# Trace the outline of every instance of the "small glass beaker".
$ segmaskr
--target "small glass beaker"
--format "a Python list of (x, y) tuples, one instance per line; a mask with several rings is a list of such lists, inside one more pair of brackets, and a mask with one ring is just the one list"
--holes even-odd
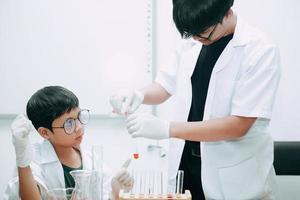
[(77, 196), (80, 200), (84, 199), (85, 200), (90, 200), (90, 185), (91, 181), (92, 171), (84, 170), (74, 170), (70, 172), (71, 176), (74, 178), (75, 182), (75, 189), (79, 191), (78, 195)]
[(54, 188), (56, 189), (52, 189), (47, 192), (47, 200), (79, 200), (78, 196), (79, 192), (77, 189), (73, 188)]

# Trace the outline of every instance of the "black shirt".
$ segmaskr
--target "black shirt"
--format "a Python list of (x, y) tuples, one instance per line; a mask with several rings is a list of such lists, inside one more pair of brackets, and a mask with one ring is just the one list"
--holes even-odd
[(82, 165), (78, 168), (74, 168), (66, 166), (67, 165), (62, 164), (63, 169), (64, 173), (65, 187), (66, 188), (74, 188), (75, 186), (75, 181), (71, 174), (70, 173), (71, 171), (76, 170), (80, 170), (82, 169)]
[[(76, 170), (82, 170), (83, 168), (82, 164), (82, 160), (81, 159), (81, 163), (80, 167), (76, 168), (74, 168), (67, 166), (62, 163), (61, 163), (63, 168), (64, 176), (65, 184), (65, 188), (74, 188), (75, 186), (75, 181), (71, 174), (70, 173), (71, 171)], [(74, 148), (74, 150), (75, 150), (81, 155), (80, 151), (78, 149)]]
[[(208, 46), (203, 45), (200, 53), (193, 73), (191, 78), (192, 90), (192, 100), (191, 107), (189, 112), (188, 121), (203, 121), (204, 110), (207, 94), (210, 79), (212, 71), (218, 59), (225, 48), (231, 39), (232, 39), (233, 35), (228, 36), (224, 37), (219, 40)], [(182, 155), (180, 164), (179, 169), (184, 171), (184, 177), (183, 190), (190, 190), (193, 200), (205, 200), (202, 187), (201, 176), (201, 167), (200, 146), (200, 142), (186, 141)]]
[[(231, 39), (232, 39), (233, 35), (232, 34), (222, 38), (219, 40), (208, 46), (203, 45), (197, 61), (196, 66), (193, 73), (191, 78), (192, 90), (192, 100), (191, 107), (189, 113), (188, 120), (189, 122), (194, 121), (203, 121), (204, 110), (207, 94), (210, 79), (212, 71), (218, 59), (225, 48)], [(193, 149), (194, 153), (200, 156), (200, 142), (194, 142), (188, 141), (189, 145)]]

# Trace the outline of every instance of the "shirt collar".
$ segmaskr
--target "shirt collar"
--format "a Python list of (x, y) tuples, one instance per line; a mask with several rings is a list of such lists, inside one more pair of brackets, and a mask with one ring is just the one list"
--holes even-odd
[(41, 143), (40, 154), (40, 158), (41, 164), (43, 164), (59, 161), (59, 160), (53, 146), (52, 145), (48, 140), (44, 140), (42, 144)]
[(244, 21), (242, 17), (238, 16), (237, 17), (237, 22), (234, 33), (232, 40), (232, 46), (235, 47), (243, 46), (250, 42), (250, 38), (248, 37), (247, 36), (247, 28), (248, 24)]
[[(52, 144), (47, 140), (44, 140), (41, 145), (40, 152), (40, 164), (47, 164), (53, 162), (60, 162), (58, 158), (54, 148)], [(82, 160), (83, 169), (87, 169), (91, 168), (90, 163), (86, 161), (89, 160), (89, 159), (84, 151), (83, 153), (80, 147), (73, 147), (79, 150), (81, 154)]]

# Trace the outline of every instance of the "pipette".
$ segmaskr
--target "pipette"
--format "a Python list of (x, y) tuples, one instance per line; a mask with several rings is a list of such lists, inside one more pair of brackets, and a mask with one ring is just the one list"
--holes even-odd
[[(139, 159), (140, 154), (139, 156), (138, 143), (138, 138), (133, 138), (133, 144), (134, 148), (133, 153), (133, 158), (135, 159)], [(123, 114), (126, 118), (127, 119), (129, 115), (128, 111), (124, 111), (123, 109)]]
[[(113, 110), (110, 114), (110, 116), (114, 118), (114, 117), (119, 116), (124, 116), (127, 120), (127, 118), (129, 115), (129, 114), (128, 110), (124, 110), (126, 109), (126, 106), (122, 106), (121, 112), (119, 113)], [(134, 148), (133, 153), (133, 159), (139, 159), (140, 154), (139, 156), (138, 146), (138, 142), (137, 139), (133, 139), (133, 144)], [(125, 102), (122, 103), (125, 104)]]

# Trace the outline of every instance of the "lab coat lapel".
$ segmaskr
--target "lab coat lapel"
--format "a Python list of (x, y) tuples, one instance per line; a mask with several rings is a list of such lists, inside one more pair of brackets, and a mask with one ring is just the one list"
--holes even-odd
[(243, 33), (246, 25), (241, 17), (237, 17), (237, 23), (233, 37), (231, 41), (229, 42), (217, 61), (212, 72), (209, 85), (206, 102), (205, 107), (203, 120), (207, 120), (211, 118), (212, 113), (212, 104), (216, 89), (216, 82), (218, 75), (222, 73), (226, 73), (226, 70), (222, 70), (229, 66), (230, 68), (230, 63), (232, 63), (233, 57), (235, 55), (235, 51), (238, 51), (238, 47), (246, 44), (249, 42), (249, 38), (245, 37), (242, 36), (246, 35)]
[(232, 58), (234, 49), (233, 49), (231, 41), (229, 43), (220, 56), (215, 65), (210, 79), (208, 91), (205, 105), (204, 114), (203, 120), (207, 120), (211, 118), (211, 114), (214, 95), (215, 95), (216, 87), (216, 82), (218, 73), (222, 73), (222, 70), (226, 67), (231, 67), (229, 66), (230, 64), (229, 63)]
[(233, 53), (236, 47), (242, 46), (248, 43), (249, 42), (249, 38), (242, 37), (246, 34), (243, 34), (245, 28), (245, 24), (242, 18), (240, 17), (238, 17), (236, 26), (232, 40), (229, 42), (217, 61), (214, 68), (213, 72), (218, 73), (223, 69), (228, 66), (230, 67), (228, 64), (232, 58), (232, 57), (234, 54)]
[[(62, 166), (51, 143), (47, 140), (45, 140), (42, 145), (41, 152), (41, 164), (43, 164), (45, 168), (45, 170), (46, 176), (47, 176), (52, 180), (53, 184), (58, 181), (54, 181), (56, 180), (60, 180), (59, 181), (60, 186), (64, 188), (65, 187), (64, 176)], [(52, 166), (55, 165), (54, 167)]]
[(187, 50), (183, 55), (182, 58), (181, 66), (183, 66), (184, 70), (187, 74), (190, 78), (191, 77), (195, 68), (198, 58), (200, 51), (202, 47), (202, 44), (196, 41), (192, 41), (190, 45), (191, 45), (191, 49)]
[(177, 99), (178, 103), (182, 105), (188, 105), (186, 106), (181, 106), (180, 111), (178, 112), (182, 113), (182, 120), (187, 120), (187, 115), (188, 117), (189, 110), (191, 103), (192, 98), (191, 77), (195, 68), (200, 51), (202, 46), (201, 43), (193, 41), (189, 44), (190, 46), (184, 51), (180, 60), (180, 65), (178, 73), (177, 88), (177, 93), (176, 91)]
[(226, 67), (229, 66), (229, 63), (232, 58), (233, 54), (233, 49), (234, 51), (232, 44), (232, 39), (228, 44), (224, 50), (221, 54), (214, 67), (213, 73), (214, 71), (214, 73), (218, 73)]

